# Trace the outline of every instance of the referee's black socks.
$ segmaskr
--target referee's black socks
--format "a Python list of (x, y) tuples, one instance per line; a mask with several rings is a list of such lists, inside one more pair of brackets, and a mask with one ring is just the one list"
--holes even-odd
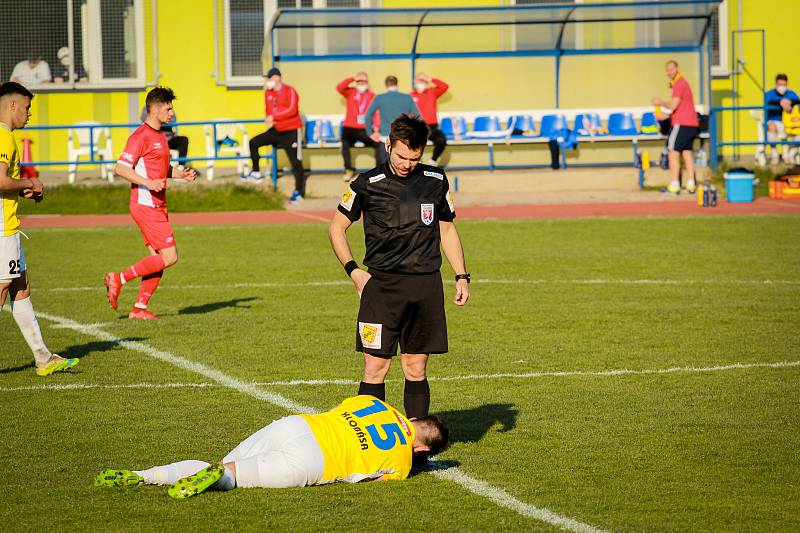
[(368, 383), (361, 381), (359, 387), (358, 395), (370, 395), (375, 397), (381, 400), (381, 401), (385, 401), (385, 383)]
[(430, 390), (428, 380), (424, 379), (420, 381), (411, 381), (406, 378), (404, 389), (404, 407), (407, 418), (420, 418), (428, 415), (430, 402)]

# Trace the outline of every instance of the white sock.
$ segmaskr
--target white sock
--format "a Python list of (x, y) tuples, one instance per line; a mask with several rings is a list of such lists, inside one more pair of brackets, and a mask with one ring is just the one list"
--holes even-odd
[(209, 463), (196, 460), (185, 460), (165, 465), (153, 467), (149, 469), (140, 471), (134, 470), (133, 472), (141, 476), (147, 484), (162, 485), (170, 485), (209, 466)]
[(696, 187), (696, 183), (694, 179), (690, 179), (692, 180), (688, 180), (687, 183), (686, 187), (687, 189), (691, 189)]
[(679, 181), (672, 181), (669, 186), (669, 189), (672, 190), (678, 190), (680, 189), (680, 185)]
[[(778, 140), (778, 136), (777, 133), (771, 132), (767, 132), (767, 138), (768, 142), (773, 143), (774, 143)], [(771, 146), (774, 148), (774, 145)]]
[(42, 365), (48, 362), (52, 355), (45, 344), (29, 297), (21, 300), (12, 300), (10, 303), (12, 314), (27, 343), (32, 351), (37, 365)]
[(236, 482), (235, 477), (228, 468), (225, 468), (223, 477), (218, 480), (211, 488), (212, 490), (225, 491), (234, 489), (236, 486)]

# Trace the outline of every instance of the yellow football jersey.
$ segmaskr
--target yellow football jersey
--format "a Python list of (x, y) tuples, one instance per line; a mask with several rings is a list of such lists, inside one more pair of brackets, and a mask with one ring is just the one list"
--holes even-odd
[[(20, 179), (19, 154), (13, 133), (0, 123), (0, 162), (4, 163), (8, 165), (8, 176), (12, 179)], [(9, 236), (17, 233), (20, 225), (19, 219), (16, 214), (17, 210), (19, 194), (17, 191), (13, 191), (0, 194), (0, 220), (2, 220), (2, 236)]]
[(372, 396), (361, 395), (346, 399), (338, 406), (327, 412), (313, 415), (301, 415), (309, 424), (323, 452), (325, 465), (322, 484), (339, 481), (355, 482), (382, 477), (386, 479), (406, 479), (411, 469), (415, 431), (410, 421), (389, 405)]

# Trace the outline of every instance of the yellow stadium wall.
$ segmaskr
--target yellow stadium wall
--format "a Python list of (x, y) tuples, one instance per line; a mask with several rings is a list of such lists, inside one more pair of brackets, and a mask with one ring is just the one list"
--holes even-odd
[[(224, 51), (222, 35), (223, 0), (162, 0), (157, 3), (159, 83), (173, 88), (179, 98), (174, 104), (180, 120), (205, 120), (217, 118), (252, 119), (263, 117), (262, 90), (229, 88), (214, 80), (213, 2), (217, 2), (220, 21), (219, 35), (220, 73), (224, 72)], [(490, 109), (555, 108), (553, 58), (521, 57), (511, 58), (427, 59), (417, 61), (417, 69), (445, 79), (452, 88), (440, 101), (441, 113)], [(663, 64), (668, 57), (678, 59), (700, 102), (697, 54), (652, 54), (644, 55), (626, 54), (614, 56), (572, 56), (562, 58), (560, 102), (561, 108), (647, 106), (652, 95), (668, 96)], [(280, 64), (286, 81), (297, 88), (301, 97), (301, 111), (307, 114), (342, 113), (345, 104), (333, 87), (344, 77), (362, 69), (368, 72), (374, 90), (381, 92), (383, 78), (390, 73), (399, 76), (402, 90), (410, 89), (410, 62), (396, 60), (388, 61), (341, 61)], [(146, 91), (41, 93), (34, 99), (32, 124), (64, 125), (83, 120), (120, 123), (137, 121)], [(775, 72), (785, 71), (793, 82), (800, 79), (800, 67), (793, 55), (793, 21), (800, 19), (800, 3), (788, 3), (777, 0), (743, 0), (744, 27), (767, 29), (767, 88), (771, 87)], [(33, 138), (35, 159), (62, 160), (66, 158), (66, 131), (42, 134), (32, 131), (22, 134)], [(145, 1), (146, 80), (155, 80), (155, 66), (152, 52), (151, 1)], [(498, 155), (508, 163), (545, 162), (547, 158), (529, 146)], [(203, 127), (183, 127), (180, 133), (190, 137), (190, 156), (205, 156)], [(336, 150), (306, 153), (312, 167), (336, 167), (341, 164)], [(604, 42), (628, 42), (632, 37), (630, 24), (622, 24), (594, 36)], [(748, 67), (760, 76), (760, 49), (754, 37), (744, 38), (744, 52)], [(454, 165), (486, 163), (486, 148), (459, 149)], [(758, 89), (743, 77), (740, 86), (740, 104), (757, 104), (762, 100)], [(714, 103), (730, 105), (730, 79), (714, 79)], [(629, 158), (628, 149), (590, 150), (592, 159)], [(741, 140), (756, 140), (755, 123), (745, 113), (741, 114)], [(429, 7), (430, 2), (406, 0), (384, 0), (384, 7)], [(460, 1), (440, 1), (436, 5), (487, 6), (504, 4), (499, 1)], [(120, 152), (130, 130), (124, 127), (113, 131), (114, 152)], [(450, 43), (455, 49), (466, 45), (473, 36), (454, 33)], [(728, 113), (720, 123), (722, 138), (731, 139), (731, 117)], [(736, 1), (728, 3), (729, 29), (734, 29), (737, 22)], [(362, 149), (358, 164), (370, 164), (370, 155)], [(262, 131), (259, 123), (247, 127), (251, 136)], [(786, 16), (772, 16), (780, 11)]]

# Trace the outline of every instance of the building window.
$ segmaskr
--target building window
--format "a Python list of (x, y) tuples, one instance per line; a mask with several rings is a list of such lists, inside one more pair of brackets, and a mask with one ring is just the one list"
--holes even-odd
[[(0, 77), (4, 81), (12, 79), (21, 83), (39, 88), (71, 88), (73, 84), (90, 87), (95, 86), (144, 85), (143, 11), (142, 0), (28, 0), (24, 3), (0, 2), (0, 20), (4, 20), (4, 29), (0, 34)], [(72, 33), (68, 26), (72, 20)]]
[(712, 75), (717, 76), (725, 77), (729, 75), (729, 52), (728, 9), (728, 0), (723, 0), (719, 5), (718, 10), (713, 14), (710, 25), (708, 38), (711, 39), (712, 56), (711, 60), (712, 70)]

